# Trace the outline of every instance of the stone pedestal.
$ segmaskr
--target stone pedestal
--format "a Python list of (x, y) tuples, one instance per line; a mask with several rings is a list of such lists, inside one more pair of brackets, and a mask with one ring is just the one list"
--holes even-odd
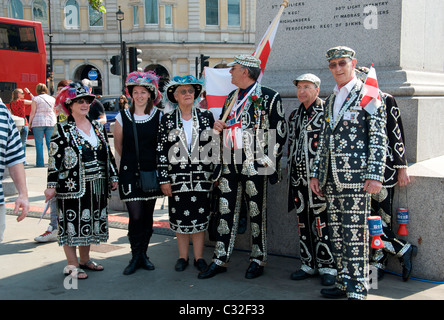
[[(373, 63), (377, 73), (380, 89), (395, 96), (400, 107), (406, 138), (407, 156), (410, 166), (408, 171), (413, 182), (406, 188), (411, 221), (408, 227), (410, 233), (405, 239), (419, 247), (418, 257), (414, 260), (414, 269), (412, 276), (442, 281), (444, 277), (444, 267), (441, 262), (444, 254), (439, 245), (444, 241), (442, 230), (444, 201), (443, 193), (444, 174), (444, 57), (442, 53), (444, 48), (444, 27), (442, 23), (444, 12), (444, 2), (440, 0), (396, 0), (374, 1), (350, 0), (312, 0), (308, 1), (291, 1), (285, 10), (275, 39), (263, 78), (262, 83), (281, 92), (287, 116), (298, 104), (295, 88), (292, 81), (300, 74), (310, 72), (319, 76), (322, 80), (320, 96), (325, 97), (332, 92), (335, 84), (324, 55), (329, 48), (340, 45), (349, 46), (355, 50), (359, 66), (369, 66)], [(268, 218), (269, 252), (299, 256), (299, 245), (295, 212), (287, 213), (287, 183), (285, 178), (282, 184), (269, 187), (268, 204)], [(257, 0), (257, 27), (256, 40), (260, 40), (278, 11), (282, 0)], [(398, 259), (391, 259), (389, 269), (400, 272)], [(245, 247), (245, 243), (240, 241), (239, 247)], [(394, 209), (399, 205), (395, 202)], [(395, 200), (398, 194), (396, 189)]]
[[(278, 90), (284, 99), (287, 110), (292, 110), (296, 105), (296, 93), (292, 81), (300, 74), (310, 72), (319, 76), (322, 81), (320, 96), (325, 97), (332, 92), (335, 84), (327, 65), (325, 54), (329, 48), (339, 45), (349, 46), (355, 50), (359, 66), (369, 66), (373, 63), (377, 73), (380, 89), (395, 96), (400, 105), (405, 128), (408, 162), (413, 163), (444, 155), (444, 117), (435, 116), (444, 112), (444, 45), (442, 17), (444, 13), (444, 2), (437, 0), (394, 0), (378, 1), (344, 0), (332, 1), (320, 0), (292, 1), (284, 11), (263, 78), (262, 83)], [(257, 0), (257, 39), (261, 39), (267, 28), (269, 23), (275, 16), (282, 1), (278, 0)]]

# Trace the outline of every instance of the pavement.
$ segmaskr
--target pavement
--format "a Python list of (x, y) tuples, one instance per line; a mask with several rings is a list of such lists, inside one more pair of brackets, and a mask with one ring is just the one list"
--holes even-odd
[[(235, 250), (227, 272), (210, 279), (201, 280), (197, 278), (198, 270), (191, 264), (184, 272), (175, 272), (174, 267), (178, 254), (177, 243), (173, 233), (168, 228), (167, 200), (162, 206), (162, 200), (158, 200), (154, 215), (155, 229), (148, 251), (148, 255), (156, 268), (152, 272), (140, 269), (133, 275), (126, 276), (121, 273), (130, 259), (130, 249), (127, 237), (128, 214), (124, 211), (111, 211), (109, 215), (110, 232), (108, 243), (91, 246), (91, 258), (103, 265), (106, 270), (99, 272), (88, 271), (88, 279), (76, 281), (64, 276), (62, 272), (66, 262), (63, 250), (56, 242), (36, 243), (33, 239), (46, 230), (49, 222), (49, 212), (40, 222), (40, 216), (43, 211), (44, 201), (43, 191), (46, 187), (46, 168), (36, 168), (34, 140), (30, 139), (27, 144), (27, 167), (25, 165), (31, 210), (27, 218), (18, 223), (12, 212), (13, 205), (16, 195), (6, 196), (6, 205), (7, 209), (5, 238), (0, 245), (0, 300), (143, 300), (170, 301), (164, 310), (175, 315), (182, 315), (181, 312), (197, 316), (197, 311), (210, 312), (206, 309), (192, 309), (201, 305), (219, 306), (218, 310), (213, 310), (213, 315), (230, 313), (226, 306), (229, 301), (232, 309), (234, 304), (249, 301), (260, 305), (271, 303), (266, 313), (270, 314), (273, 308), (294, 308), (294, 303), (311, 300), (329, 301), (320, 296), (321, 287), (319, 276), (301, 281), (290, 281), (290, 274), (300, 268), (301, 263), (297, 256), (285, 256), (269, 253), (269, 261), (262, 276), (248, 281), (244, 276), (249, 263), (249, 252)], [(399, 275), (388, 273), (381, 282), (373, 281), (367, 300), (439, 300), (444, 298), (444, 284), (420, 279), (403, 282)], [(209, 263), (214, 247), (209, 244), (204, 247), (204, 256)], [(193, 258), (190, 245), (190, 262)]]

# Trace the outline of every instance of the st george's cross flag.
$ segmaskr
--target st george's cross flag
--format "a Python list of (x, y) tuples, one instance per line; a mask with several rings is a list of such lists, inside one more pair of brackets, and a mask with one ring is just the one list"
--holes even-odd
[(375, 69), (372, 64), (369, 70), (361, 92), (361, 99), (360, 106), (366, 111), (370, 114), (372, 114), (380, 107), (381, 103), (381, 98), (377, 78)]
[(222, 109), (224, 103), (228, 94), (232, 91), (237, 89), (237, 87), (231, 83), (231, 79), (230, 68), (213, 68), (205, 67), (205, 84), (207, 105), (208, 109), (212, 112), (215, 120), (219, 119)]
[[(260, 42), (253, 55), (260, 59), (261, 63), (261, 74), (258, 79), (258, 82), (260, 82), (264, 73), (271, 50), (277, 31), (279, 24), (279, 22), (275, 24), (271, 23)], [(261, 46), (262, 48), (258, 56), (255, 54), (260, 50)]]
[[(207, 105), (209, 110), (213, 113), (215, 119), (219, 119), (223, 105), (228, 94), (238, 88), (231, 83), (231, 75), (229, 72), (231, 68), (216, 69), (214, 68), (205, 67), (205, 85)], [(279, 24), (279, 22), (270, 24), (262, 39), (256, 49), (253, 55), (260, 50), (259, 56), (257, 56), (261, 61), (261, 74), (258, 79), (258, 83), (262, 78), (271, 50)]]

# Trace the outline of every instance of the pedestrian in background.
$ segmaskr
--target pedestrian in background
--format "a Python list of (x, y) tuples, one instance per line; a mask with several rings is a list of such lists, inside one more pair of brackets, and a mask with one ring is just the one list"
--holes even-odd
[[(92, 120), (96, 120), (102, 124), (106, 124), (107, 123), (107, 119), (105, 109), (102, 103), (98, 100), (99, 96), (98, 95), (97, 99), (94, 99), (90, 106), (90, 110), (88, 115)], [(93, 92), (93, 86), (91, 81), (87, 79), (82, 79), (82, 84), (88, 87), (91, 93)]]
[(51, 135), (53, 128), (56, 123), (56, 116), (54, 110), (55, 98), (48, 94), (48, 89), (45, 84), (39, 83), (36, 87), (37, 96), (32, 100), (29, 122), (30, 127), (34, 135), (36, 151), (36, 167), (44, 167), (43, 140), (45, 138), (47, 148), (49, 151)]
[(119, 98), (119, 110), (125, 109), (129, 108), (128, 100), (126, 96), (122, 94)]
[[(131, 107), (120, 111), (117, 115), (113, 134), (115, 150), (120, 157), (119, 184), (119, 192), (121, 200), (125, 202), (129, 215), (128, 236), (131, 248), (132, 259), (122, 273), (128, 275), (132, 274), (141, 267), (147, 270), (154, 270), (155, 266), (151, 262), (146, 254), (153, 231), (153, 216), (156, 200), (164, 195), (159, 191), (155, 192), (144, 192), (138, 184), (139, 166), (140, 170), (147, 171), (157, 170), (157, 161), (157, 135), (162, 112), (156, 106), (161, 98), (158, 86), (159, 79), (154, 72), (142, 72), (134, 71), (127, 76), (126, 83), (126, 88), (133, 102)], [(134, 134), (135, 129), (137, 134), (137, 143), (140, 159), (137, 159), (136, 144), (136, 138)]]
[[(26, 116), (26, 106), (31, 106), (33, 100), (24, 99), (25, 95), (25, 92), (30, 95), (31, 99), (33, 96), (30, 92), (28, 88), (23, 89), (17, 88), (13, 90), (11, 100), (9, 104), (9, 109), (13, 115), (24, 119), (24, 125), (20, 132), (20, 137), (22, 142), (24, 154), (26, 159), (26, 143), (29, 131), (29, 125), (28, 120)], [(26, 165), (26, 160), (25, 162)]]
[[(102, 271), (104, 267), (90, 259), (90, 245), (108, 241), (108, 210), (107, 206), (111, 191), (117, 189), (117, 170), (114, 158), (109, 147), (106, 133), (102, 124), (87, 117), (90, 103), (94, 100), (94, 96), (89, 93), (89, 89), (78, 82), (72, 82), (57, 95), (57, 101), (69, 116), (67, 120), (57, 124), (51, 138), (51, 147), (49, 153), (47, 187), (45, 191), (46, 201), (50, 201), (56, 195), (58, 210), (58, 242), (64, 249), (68, 264), (63, 272), (79, 279), (86, 279), (87, 275), (84, 270)], [(77, 257), (76, 247), (79, 247), (80, 262)]]

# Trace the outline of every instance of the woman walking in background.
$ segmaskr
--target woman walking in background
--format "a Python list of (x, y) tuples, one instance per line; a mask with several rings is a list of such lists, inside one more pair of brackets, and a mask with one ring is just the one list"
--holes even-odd
[(9, 103), (10, 110), (13, 115), (24, 119), (24, 125), (20, 132), (21, 141), (23, 145), (23, 149), (26, 158), (26, 142), (28, 135), (29, 130), (29, 126), (28, 121), (26, 117), (26, 106), (30, 106), (32, 104), (32, 100), (24, 99), (25, 95), (25, 92), (33, 98), (34, 97), (30, 92), (28, 88), (23, 89), (17, 88), (12, 92), (12, 96), (10, 104)]
[(55, 124), (57, 123), (54, 108), (55, 102), (55, 98), (48, 94), (48, 89), (45, 84), (39, 83), (36, 87), (37, 96), (33, 99), (31, 106), (31, 111), (29, 121), (30, 127), (34, 135), (36, 151), (36, 167), (44, 167), (43, 140), (45, 137), (47, 149), (49, 150), (51, 135)]

